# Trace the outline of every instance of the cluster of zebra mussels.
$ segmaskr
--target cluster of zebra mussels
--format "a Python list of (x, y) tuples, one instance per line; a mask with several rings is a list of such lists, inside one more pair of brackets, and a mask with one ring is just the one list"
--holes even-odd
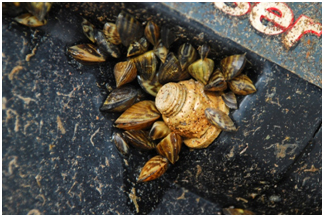
[[(153, 180), (159, 177), (167, 170), (169, 163), (174, 164), (179, 158), (182, 142), (191, 148), (206, 148), (214, 141), (222, 130), (227, 131), (236, 131), (236, 127), (228, 114), (230, 109), (237, 109), (236, 95), (245, 95), (254, 93), (256, 90), (251, 80), (245, 75), (241, 73), (247, 61), (245, 54), (229, 56), (221, 60), (219, 68), (214, 69), (214, 61), (208, 57), (210, 48), (206, 43), (199, 46), (197, 51), (190, 43), (186, 42), (179, 47), (177, 55), (169, 51), (177, 37), (166, 26), (160, 27), (150, 19), (144, 26), (133, 16), (123, 11), (118, 16), (115, 23), (106, 23), (101, 31), (84, 19), (82, 25), (84, 33), (92, 43), (76, 45), (68, 48), (68, 52), (73, 58), (82, 63), (96, 63), (103, 62), (110, 58), (117, 58), (121, 57), (120, 44), (127, 47), (127, 61), (117, 63), (114, 68), (114, 75), (116, 82), (116, 88), (108, 96), (99, 110), (106, 112), (123, 112), (115, 122), (115, 127), (126, 130), (122, 133), (113, 133), (113, 140), (121, 154), (125, 155), (129, 153), (129, 144), (141, 150), (156, 150), (158, 154), (147, 162), (142, 169), (137, 181), (142, 182)], [(155, 101), (147, 100), (140, 101), (139, 90), (129, 83), (136, 79), (144, 91), (155, 97)], [(229, 87), (230, 91), (224, 92)], [(148, 49), (153, 46), (153, 50)]]

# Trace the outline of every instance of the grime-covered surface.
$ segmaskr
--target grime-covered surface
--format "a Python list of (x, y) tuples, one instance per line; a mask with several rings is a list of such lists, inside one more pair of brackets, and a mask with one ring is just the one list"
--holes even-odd
[[(156, 4), (141, 6), (130, 4), (104, 4), (70, 3), (53, 6), (47, 26), (32, 29), (13, 22), (9, 15), (4, 17), (2, 25), (3, 40), (2, 61), (3, 65), (2, 96), (2, 112), (3, 116), (2, 141), (3, 214), (209, 214), (222, 214), (222, 208), (233, 206), (250, 210), (260, 214), (322, 214), (322, 168), (321, 89), (257, 55), (224, 38), (218, 36), (189, 20), (180, 19), (182, 14), (170, 12), (168, 8)], [(230, 114), (239, 129), (234, 133), (223, 133), (209, 148), (201, 150), (191, 150), (183, 145), (179, 161), (168, 169), (165, 175), (155, 181), (136, 184), (136, 179), (146, 161), (157, 154), (153, 151), (147, 152), (131, 149), (130, 155), (125, 158), (120, 155), (111, 140), (113, 121), (120, 115), (100, 113), (99, 109), (107, 94), (106, 84), (115, 89), (115, 82), (112, 73), (113, 66), (122, 59), (108, 61), (102, 65), (84, 66), (76, 63), (66, 55), (66, 48), (72, 45), (89, 42), (81, 30), (82, 17), (86, 17), (100, 28), (106, 20), (112, 20), (120, 11), (120, 7), (128, 7), (128, 11), (139, 15), (142, 21), (150, 17), (174, 25), (197, 46), (205, 39), (212, 45), (211, 58), (217, 62), (227, 55), (247, 52), (247, 57), (252, 63), (245, 72), (251, 77), (258, 91), (254, 94), (238, 98), (240, 108)]]

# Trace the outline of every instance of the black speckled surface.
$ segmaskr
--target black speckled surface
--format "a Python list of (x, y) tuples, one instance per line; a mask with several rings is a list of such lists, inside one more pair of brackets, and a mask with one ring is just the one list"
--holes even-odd
[[(248, 52), (244, 48), (199, 26), (193, 20), (179, 19), (183, 16), (159, 4), (140, 5), (115, 3), (109, 4), (68, 3), (54, 5), (50, 12), (50, 18), (46, 26), (32, 29), (13, 22), (10, 14), (3, 15), (2, 32), (3, 36), (2, 65), (3, 74), (2, 79), (2, 174), (2, 214), (164, 214), (222, 214), (222, 208), (232, 206), (243, 208), (262, 214), (322, 214), (322, 192), (321, 89), (251, 52), (247, 53), (247, 58), (253, 63), (244, 70), (256, 85), (258, 92), (252, 95), (239, 98), (239, 109), (230, 113), (239, 129), (236, 133), (224, 133), (207, 149), (193, 151), (183, 146), (179, 161), (168, 169), (165, 175), (154, 182), (135, 184), (142, 167), (148, 159), (157, 154), (153, 151), (147, 152), (131, 149), (130, 155), (125, 158), (120, 155), (111, 140), (113, 121), (120, 115), (100, 113), (99, 109), (107, 94), (105, 85), (115, 88), (112, 70), (116, 62), (124, 59), (110, 60), (101, 65), (85, 66), (78, 64), (66, 55), (66, 48), (72, 45), (87, 42), (80, 25), (82, 17), (86, 17), (95, 25), (101, 27), (105, 21), (114, 19), (121, 7), (132, 13), (138, 14), (141, 21), (151, 17), (177, 28), (178, 33), (183, 35), (173, 49), (187, 38), (198, 46), (204, 40), (212, 46), (211, 57), (217, 62), (226, 55)], [(36, 52), (28, 62), (25, 58), (36, 47)]]

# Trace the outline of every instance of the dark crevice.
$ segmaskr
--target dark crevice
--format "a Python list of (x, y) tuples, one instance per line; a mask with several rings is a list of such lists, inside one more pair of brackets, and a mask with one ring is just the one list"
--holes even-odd
[(316, 137), (316, 136), (321, 129), (322, 127), (322, 120), (319, 124), (319, 125), (313, 135), (313, 138)]

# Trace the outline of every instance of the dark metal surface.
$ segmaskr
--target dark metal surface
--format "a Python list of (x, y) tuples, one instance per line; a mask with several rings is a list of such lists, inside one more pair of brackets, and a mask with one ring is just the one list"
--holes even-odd
[[(322, 171), (321, 104), (322, 98), (321, 89), (228, 39), (221, 37), (193, 20), (184, 19), (182, 15), (161, 4), (113, 4), (66, 3), (53, 5), (47, 25), (36, 29), (32, 29), (13, 22), (10, 13), (3, 16), (2, 30), (3, 36), (3, 81), (2, 111), (3, 117), (2, 142), (3, 214), (25, 214), (30, 213), (53, 214), (222, 214), (222, 208), (232, 206), (248, 209), (260, 214), (322, 214)], [(175, 28), (180, 38), (173, 49), (188, 38), (196, 47), (206, 41), (212, 46), (211, 57), (218, 64), (221, 59), (228, 55), (247, 52), (247, 58), (251, 63), (244, 72), (251, 77), (258, 91), (254, 94), (238, 98), (239, 109), (230, 113), (239, 130), (235, 133), (223, 133), (208, 149), (191, 150), (183, 146), (179, 161), (168, 169), (165, 175), (155, 181), (137, 184), (136, 180), (145, 162), (157, 153), (131, 149), (130, 157), (123, 158), (118, 152), (111, 139), (113, 121), (118, 117), (118, 113), (100, 113), (99, 108), (107, 95), (105, 85), (115, 88), (112, 70), (115, 63), (124, 59), (112, 59), (101, 65), (85, 66), (78, 64), (66, 55), (66, 48), (71, 45), (89, 42), (82, 32), (81, 21), (84, 16), (100, 29), (107, 20), (113, 21), (122, 8), (137, 15), (141, 22), (150, 18)], [(26, 62), (26, 57), (36, 46), (35, 54)]]

